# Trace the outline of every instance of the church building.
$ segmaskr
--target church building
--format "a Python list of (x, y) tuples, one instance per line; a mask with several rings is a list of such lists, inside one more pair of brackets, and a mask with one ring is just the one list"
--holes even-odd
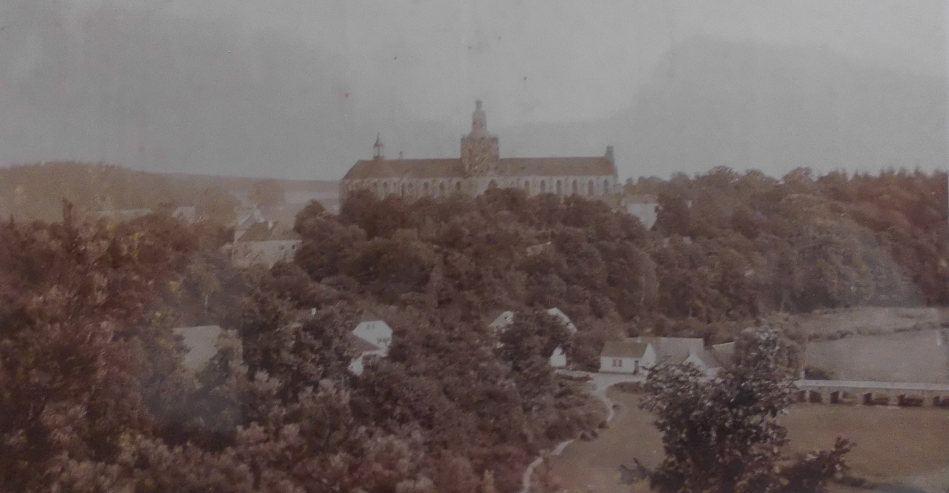
[(405, 197), (442, 196), (457, 192), (476, 195), (490, 188), (521, 188), (531, 195), (550, 193), (562, 196), (579, 195), (594, 197), (611, 195), (618, 187), (617, 173), (614, 161), (612, 146), (608, 146), (603, 156), (589, 157), (500, 158), (498, 137), (488, 133), (486, 127), (486, 115), (479, 100), (473, 113), (471, 133), (461, 138), (461, 159), (401, 159), (386, 159), (381, 139), (376, 137), (373, 160), (358, 160), (341, 181), (340, 187), (341, 197), (360, 189), (367, 189), (381, 198), (392, 194)]

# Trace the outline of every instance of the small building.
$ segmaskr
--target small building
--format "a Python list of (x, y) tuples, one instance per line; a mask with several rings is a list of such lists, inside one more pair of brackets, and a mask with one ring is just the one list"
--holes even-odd
[(655, 365), (657, 360), (657, 354), (652, 345), (648, 343), (636, 342), (632, 340), (625, 340), (621, 341), (606, 341), (600, 357), (601, 363), (599, 372), (608, 373), (622, 373), (638, 375), (645, 375), (649, 368)]
[(356, 375), (361, 375), (367, 362), (374, 357), (386, 357), (392, 341), (393, 332), (391, 327), (379, 316), (373, 312), (366, 310), (351, 335), (358, 355), (349, 366), (349, 371)]
[(643, 196), (633, 196), (623, 197), (621, 200), (622, 207), (628, 213), (637, 217), (646, 229), (651, 229), (657, 220), (658, 214), (658, 200), (652, 196)]
[(275, 221), (268, 221), (254, 224), (233, 243), (229, 245), (231, 252), (232, 258), (238, 266), (245, 267), (255, 264), (260, 264), (271, 267), (279, 261), (288, 261), (292, 259), (301, 241), (299, 236), (289, 228), (283, 228)]
[(637, 342), (651, 344), (656, 352), (657, 358), (657, 362), (668, 362), (676, 364), (685, 362), (691, 354), (701, 352), (705, 350), (704, 341), (702, 338), (685, 338), (663, 337), (637, 337), (630, 340)]
[(558, 368), (563, 368), (567, 366), (567, 360), (566, 355), (562, 347), (558, 346), (553, 352), (550, 358), (550, 363), (551, 367)]
[(711, 350), (703, 349), (701, 351), (691, 352), (687, 358), (682, 363), (691, 364), (708, 376), (713, 377), (717, 375), (723, 365)]

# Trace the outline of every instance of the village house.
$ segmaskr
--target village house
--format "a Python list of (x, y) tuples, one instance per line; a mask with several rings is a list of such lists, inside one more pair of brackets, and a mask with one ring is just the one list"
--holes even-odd
[(271, 267), (279, 261), (288, 261), (292, 260), (301, 241), (299, 236), (291, 229), (281, 226), (277, 221), (267, 221), (253, 224), (234, 242), (228, 245), (231, 257), (237, 266), (244, 267), (259, 264)]
[(623, 373), (637, 375), (644, 375), (647, 369), (655, 365), (657, 358), (656, 352), (653, 346), (647, 343), (635, 342), (631, 340), (606, 341), (600, 357), (600, 373)]
[(646, 375), (651, 367), (657, 364), (666, 362), (675, 364), (690, 363), (708, 376), (716, 376), (722, 365), (721, 361), (714, 351), (705, 348), (703, 338), (636, 337), (620, 341), (607, 341), (601, 353), (601, 372)]
[(358, 355), (349, 366), (349, 371), (356, 375), (361, 375), (370, 359), (376, 357), (386, 357), (392, 341), (393, 330), (382, 318), (372, 311), (367, 310), (363, 314), (358, 324), (351, 333)]
[(658, 214), (658, 202), (656, 197), (650, 196), (638, 195), (636, 196), (625, 196), (620, 199), (621, 207), (628, 213), (637, 217), (646, 229), (651, 229), (657, 220)]

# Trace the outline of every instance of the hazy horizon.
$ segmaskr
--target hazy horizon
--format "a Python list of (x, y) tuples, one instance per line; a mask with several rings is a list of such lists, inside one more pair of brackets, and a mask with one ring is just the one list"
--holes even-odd
[(458, 138), (469, 129), (474, 99), (484, 99), (489, 131), (499, 135), (502, 156), (601, 155), (607, 145), (614, 145), (620, 178), (702, 172), (715, 165), (758, 169), (777, 177), (798, 166), (871, 171), (886, 167), (946, 169), (947, 127), (946, 1), (810, 1), (697, 3), (682, 1), (503, 2), (499, 0), (441, 3), (417, 0), (390, 3), (282, 0), (262, 4), (245, 0), (209, 0), (202, 3), (87, 0), (8, 1), (0, 9), (0, 166), (48, 161), (104, 162), (152, 172), (326, 180), (340, 179), (356, 160), (368, 158), (377, 132), (381, 132), (389, 157), (404, 152), (406, 158), (458, 157)]

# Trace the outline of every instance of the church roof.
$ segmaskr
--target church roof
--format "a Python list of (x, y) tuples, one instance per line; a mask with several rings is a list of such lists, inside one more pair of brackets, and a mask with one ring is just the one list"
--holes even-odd
[(498, 176), (613, 176), (616, 172), (615, 166), (604, 156), (599, 157), (558, 157), (536, 158), (503, 158), (498, 161)]
[[(498, 162), (498, 176), (518, 177), (535, 176), (614, 176), (616, 172), (614, 164), (605, 156), (598, 157), (560, 157), (538, 158), (501, 158)], [(388, 178), (410, 178), (414, 179), (433, 178), (465, 178), (464, 169), (461, 159), (413, 159), (381, 160), (359, 160), (345, 176), (344, 180)]]
[(427, 178), (464, 178), (464, 168), (460, 159), (380, 159), (378, 160), (359, 160), (342, 179), (346, 180), (384, 178), (410, 178), (414, 179)]

